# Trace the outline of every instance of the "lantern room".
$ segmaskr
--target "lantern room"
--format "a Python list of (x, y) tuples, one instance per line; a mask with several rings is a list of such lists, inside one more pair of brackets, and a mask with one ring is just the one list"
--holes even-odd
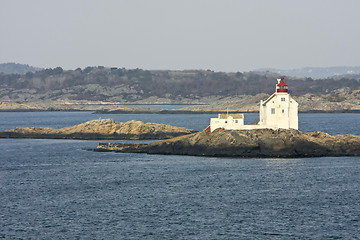
[(287, 93), (288, 91), (288, 86), (284, 81), (284, 76), (283, 78), (282, 76), (280, 81), (276, 86), (276, 92), (281, 93), (279, 92), (283, 92)]

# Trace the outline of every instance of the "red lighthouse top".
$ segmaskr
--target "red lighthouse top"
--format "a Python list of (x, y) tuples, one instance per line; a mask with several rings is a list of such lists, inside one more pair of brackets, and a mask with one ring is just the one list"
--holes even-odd
[(286, 92), (287, 94), (288, 90), (288, 86), (284, 81), (284, 77), (282, 76), (280, 81), (276, 86), (276, 92)]

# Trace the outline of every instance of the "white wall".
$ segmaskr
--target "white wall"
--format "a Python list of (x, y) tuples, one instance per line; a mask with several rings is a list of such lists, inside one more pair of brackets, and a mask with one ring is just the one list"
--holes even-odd
[[(241, 119), (233, 119), (233, 117), (229, 115), (226, 119), (220, 119), (220, 113), (218, 118), (211, 118), (210, 123), (211, 132), (218, 128), (223, 128), (226, 130), (241, 130), (262, 129), (267, 128), (276, 129), (280, 128), (287, 129), (291, 128), (298, 129), (298, 103), (287, 93), (275, 93), (267, 99), (265, 106), (263, 106), (263, 101), (260, 102), (260, 120), (258, 125), (244, 125), (244, 117)], [(273, 108), (275, 112), (271, 112)], [(239, 121), (236, 123), (235, 121)]]
[(290, 119), (290, 128), (294, 129), (298, 129), (298, 104), (290, 95), (290, 107), (289, 111)]
[(220, 119), (220, 113), (218, 118), (211, 118), (210, 123), (210, 127), (211, 131), (213, 131), (218, 128), (223, 128), (227, 130), (240, 130), (243, 125), (244, 127), (244, 118), (235, 119), (231, 116), (227, 116), (229, 117), (226, 119)]
[(287, 129), (291, 128), (298, 129), (298, 103), (287, 93), (275, 93), (269, 101), (268, 101), (264, 107), (261, 101), (260, 110), (260, 120), (259, 124), (265, 127), (276, 129), (281, 128)]

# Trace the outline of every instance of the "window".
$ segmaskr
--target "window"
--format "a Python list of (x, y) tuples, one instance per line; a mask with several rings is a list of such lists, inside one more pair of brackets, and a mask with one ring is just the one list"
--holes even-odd
[(227, 123), (227, 121), (224, 122)]
[(238, 120), (235, 120), (235, 123), (238, 123)]
[(271, 108), (271, 114), (275, 114), (275, 108)]
[(282, 113), (284, 113), (284, 109), (282, 109)]
[(284, 96), (283, 98), (282, 96), (281, 101), (284, 102), (285, 100)]

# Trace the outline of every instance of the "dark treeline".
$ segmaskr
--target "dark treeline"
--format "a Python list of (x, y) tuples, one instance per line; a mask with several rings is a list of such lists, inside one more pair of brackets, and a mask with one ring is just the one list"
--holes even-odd
[[(64, 70), (60, 67), (52, 69), (46, 69), (39, 71), (33, 73), (29, 72), (23, 75), (17, 74), (8, 74), (0, 73), (0, 85), (2, 88), (17, 89), (34, 89), (38, 93), (63, 89), (70, 89), (77, 86), (85, 86), (89, 84), (96, 84), (100, 88), (106, 87), (111, 88), (119, 86), (125, 86), (138, 92), (144, 98), (152, 96), (172, 98), (179, 97), (203, 97), (215, 95), (221, 96), (254, 95), (260, 93), (266, 93), (268, 94), (273, 93), (278, 75), (271, 73), (246, 72), (231, 73), (217, 72), (200, 70), (178, 71), (153, 71), (138, 69), (134, 69), (95, 67), (88, 67), (84, 69), (68, 70)], [(352, 90), (360, 89), (360, 81), (353, 79), (346, 79), (336, 80), (331, 78), (314, 80), (310, 78), (301, 79), (289, 77), (285, 79), (294, 95), (299, 95), (307, 93), (318, 94), (330, 93), (337, 89), (348, 87)]]
[(28, 64), (10, 63), (0, 63), (0, 73), (10, 74), (14, 73), (15, 74), (24, 74), (28, 72), (35, 72), (41, 70), (41, 68), (39, 68), (27, 65)]

